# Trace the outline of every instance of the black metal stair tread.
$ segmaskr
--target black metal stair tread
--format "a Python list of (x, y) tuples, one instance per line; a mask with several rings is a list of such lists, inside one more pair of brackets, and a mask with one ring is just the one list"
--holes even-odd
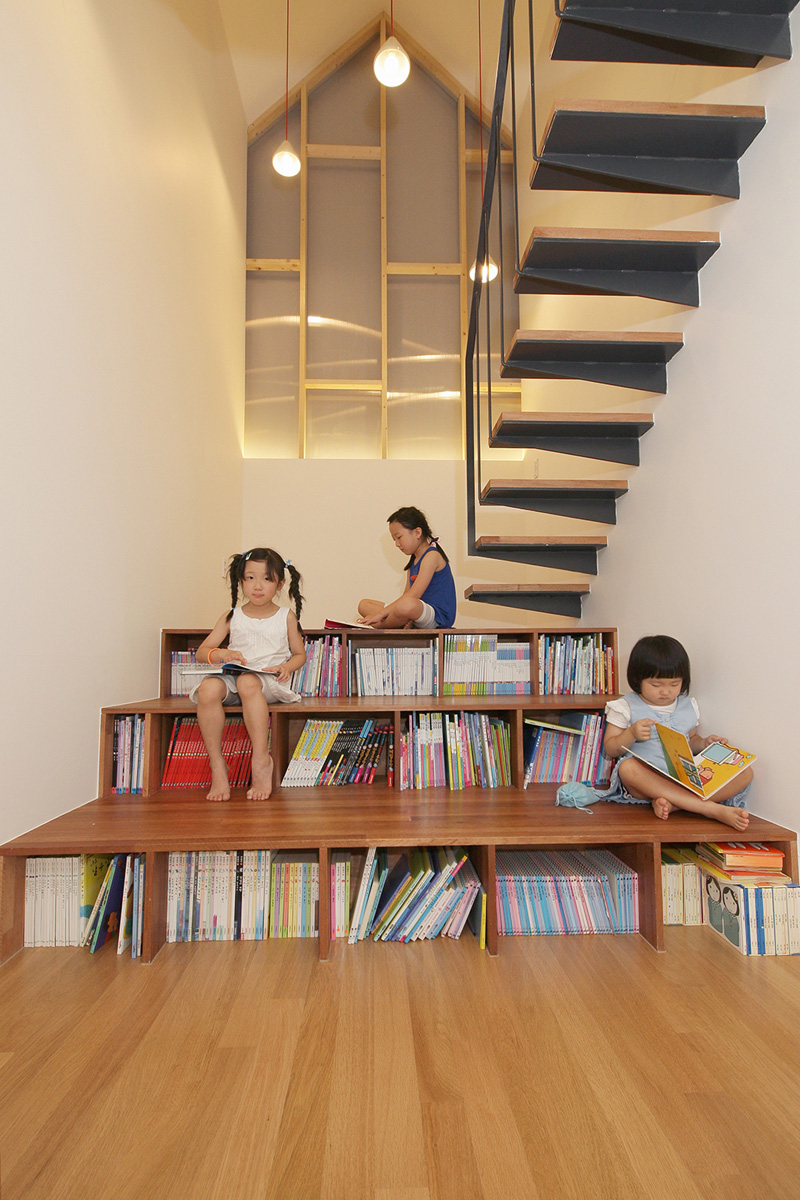
[(727, 0), (723, 8), (714, 0), (629, 0), (625, 5), (615, 0), (563, 0), (551, 51), (553, 60), (697, 64), (753, 67), (765, 56), (788, 58), (792, 55), (788, 15), (798, 0)]
[(642, 413), (506, 412), (499, 415), (492, 431), (490, 444), (495, 445), (504, 437), (524, 438), (527, 433), (540, 429), (553, 437), (638, 437), (653, 427), (653, 414)]
[(639, 331), (614, 331), (517, 330), (505, 358), (510, 364), (516, 363), (522, 366), (527, 362), (606, 362), (665, 363), (671, 359), (683, 345), (683, 335), (677, 332), (653, 334)]
[[(515, 290), (520, 293), (544, 293), (569, 289), (595, 292), (617, 292), (623, 284), (620, 273), (630, 276), (641, 273), (682, 273), (695, 275), (720, 246), (719, 235), (711, 232), (589, 229), (571, 228), (534, 228), (521, 261), (522, 273), (515, 274)], [(624, 291), (629, 294), (635, 291), (635, 280), (624, 280)]]

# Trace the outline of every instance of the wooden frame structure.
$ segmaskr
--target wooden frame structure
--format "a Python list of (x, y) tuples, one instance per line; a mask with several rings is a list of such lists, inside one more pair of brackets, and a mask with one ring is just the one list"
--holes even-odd
[[(480, 163), (480, 150), (466, 147), (466, 113), (488, 126), (491, 114), (481, 103), (407, 33), (395, 24), (395, 32), (411, 59), (454, 99), (458, 108), (458, 262), (397, 262), (388, 259), (386, 88), (380, 87), (380, 142), (376, 145), (321, 144), (308, 142), (308, 106), (310, 94), (375, 38), (386, 38), (388, 17), (385, 12), (373, 19), (288, 92), (288, 106), (300, 105), (300, 258), (247, 258), (247, 272), (298, 274), (299, 282), (298, 458), (307, 457), (307, 396), (309, 392), (380, 393), (380, 455), (388, 458), (388, 284), (391, 276), (450, 276), (460, 278), (460, 326), (461, 458), (466, 453), (466, 435), (463, 403), (466, 389), (465, 356), (469, 316), (468, 275), (470, 260), (467, 233), (467, 166)], [(308, 286), (308, 163), (316, 159), (347, 161), (362, 160), (380, 163), (381, 374), (379, 379), (309, 379), (307, 371)], [(248, 146), (256, 142), (283, 117), (286, 101), (283, 97), (252, 122), (248, 129)], [(491, 386), (500, 395), (519, 396), (520, 384), (499, 381)], [(512, 162), (510, 130), (503, 129), (502, 162)]]

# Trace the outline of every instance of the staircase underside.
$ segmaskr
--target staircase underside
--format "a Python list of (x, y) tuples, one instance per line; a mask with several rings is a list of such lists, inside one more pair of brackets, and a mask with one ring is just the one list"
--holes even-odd
[(797, 0), (724, 0), (724, 12), (717, 0), (632, 0), (627, 5), (599, 0), (566, 1), (561, 10), (551, 54), (554, 60), (629, 62), (754, 67), (766, 56), (788, 59), (791, 55), (791, 41), (788, 15)]
[(593, 101), (564, 101), (557, 104), (546, 130), (539, 159), (533, 165), (529, 184), (535, 189), (618, 191), (716, 195), (739, 198), (738, 160), (766, 123), (763, 109), (755, 106), (719, 106)]
[(582, 597), (590, 592), (588, 586), (576, 584), (567, 584), (554, 586), (531, 584), (511, 584), (495, 587), (491, 585), (472, 585), (465, 590), (464, 596), (468, 600), (497, 605), (528, 609), (571, 617), (580, 617)]
[(489, 443), (492, 448), (535, 448), (630, 465), (639, 465), (639, 438), (653, 426), (653, 414), (512, 412), (501, 414), (495, 423)]
[(719, 236), (715, 233), (632, 230), (608, 230), (535, 228), (522, 257), (521, 269), (514, 278), (515, 292), (522, 294), (573, 294), (641, 296), (696, 307), (699, 303), (698, 272), (719, 247)]
[(597, 575), (597, 553), (608, 545), (606, 536), (564, 536), (550, 535), (498, 536), (484, 535), (477, 539), (474, 553), (483, 557), (524, 563), (529, 565), (580, 572), (593, 575)]
[(616, 480), (558, 480), (494, 479), (487, 482), (481, 490), (480, 504), (510, 507), (611, 524), (616, 523), (616, 500), (627, 492), (627, 482)]

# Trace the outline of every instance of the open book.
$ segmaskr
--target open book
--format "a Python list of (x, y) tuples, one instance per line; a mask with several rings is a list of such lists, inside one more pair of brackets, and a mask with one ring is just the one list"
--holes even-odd
[(660, 740), (667, 764), (666, 771), (654, 765), (631, 747), (626, 751), (655, 770), (678, 783), (704, 799), (710, 799), (730, 781), (734, 779), (756, 760), (755, 755), (721, 742), (714, 742), (696, 755), (692, 754), (688, 738), (683, 734), (656, 722), (651, 730)]
[(278, 674), (280, 667), (256, 668), (248, 665), (235, 662), (227, 662), (219, 666), (212, 664), (212, 670), (208, 673), (214, 673), (233, 676), (250, 673), (262, 676), (274, 676)]
[(328, 618), (326, 618), (324, 624), (325, 629), (363, 629), (366, 627), (362, 624), (357, 622), (349, 622)]

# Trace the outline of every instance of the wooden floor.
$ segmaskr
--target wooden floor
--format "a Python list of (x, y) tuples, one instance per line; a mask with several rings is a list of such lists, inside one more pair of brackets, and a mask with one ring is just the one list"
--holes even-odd
[(417, 945), (334, 945), (329, 963), (319, 963), (315, 941), (165, 947), (149, 967), (115, 956), (110, 947), (92, 957), (80, 950), (25, 950), (0, 969), (0, 1195), (3, 1200), (70, 1200), (87, 1195), (184, 1200), (518, 1200), (594, 1200), (795, 1197), (800, 1186), (800, 959), (743, 959), (705, 930), (667, 929), (667, 953), (659, 955), (636, 936), (504, 939), (497, 959), (479, 952), (472, 937)]

